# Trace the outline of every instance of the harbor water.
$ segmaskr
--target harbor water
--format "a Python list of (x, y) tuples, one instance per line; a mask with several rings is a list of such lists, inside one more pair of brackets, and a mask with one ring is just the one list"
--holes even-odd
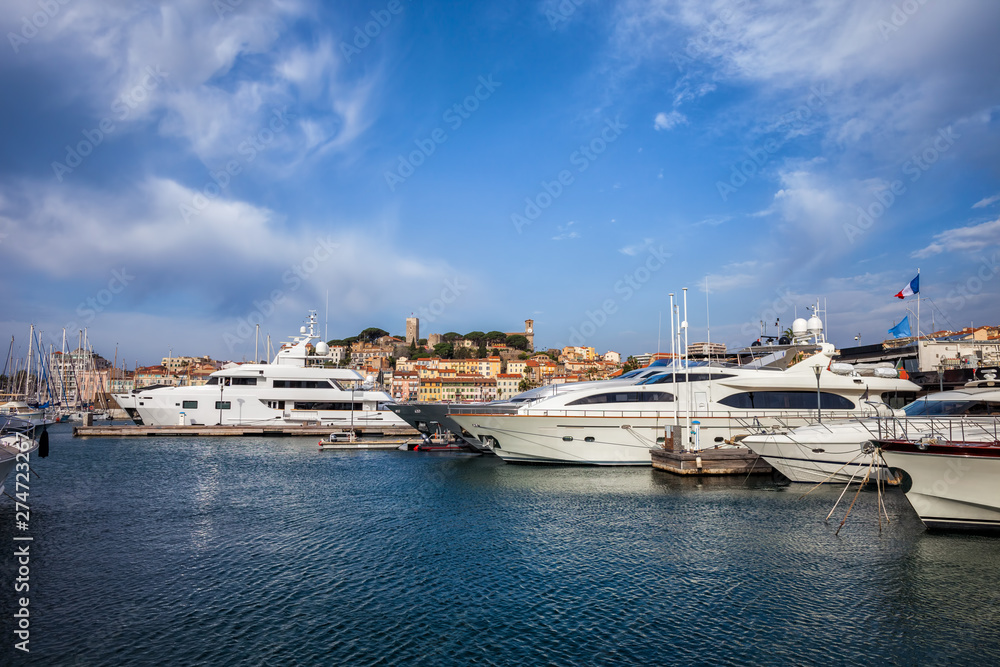
[[(68, 426), (53, 426), (50, 457), (32, 460), (29, 526), (19, 531), (9, 497), (0, 506), (2, 638), (6, 664), (82, 665), (237, 664), (292, 665), (873, 664), (921, 665), (1000, 664), (1000, 592), (994, 578), (1000, 564), (1000, 538), (926, 533), (898, 490), (885, 495), (889, 523), (879, 527), (876, 492), (861, 492), (840, 535), (834, 534), (854, 493), (847, 495), (830, 522), (824, 520), (839, 495), (839, 488), (779, 487), (766, 478), (689, 479), (646, 468), (539, 467), (507, 465), (492, 457), (393, 451), (318, 451), (316, 438), (72, 438)], [(30, 593), (14, 593), (16, 536), (30, 536)], [(30, 597), (30, 654), (15, 649), (17, 597)]]

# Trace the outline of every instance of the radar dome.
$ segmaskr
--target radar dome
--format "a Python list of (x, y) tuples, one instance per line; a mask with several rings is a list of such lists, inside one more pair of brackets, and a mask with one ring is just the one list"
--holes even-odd
[(304, 334), (307, 333), (307, 329), (305, 326), (301, 326), (300, 329), (300, 334)]
[(807, 333), (808, 327), (806, 320), (803, 318), (796, 318), (792, 324), (793, 337), (796, 338), (804, 337)]
[(810, 317), (807, 324), (809, 333), (812, 334), (817, 335), (821, 333), (823, 329), (823, 325), (821, 319), (814, 315), (815, 316)]
[(328, 356), (330, 351), (328, 344), (325, 342), (318, 342), (315, 347), (315, 354), (321, 356)]

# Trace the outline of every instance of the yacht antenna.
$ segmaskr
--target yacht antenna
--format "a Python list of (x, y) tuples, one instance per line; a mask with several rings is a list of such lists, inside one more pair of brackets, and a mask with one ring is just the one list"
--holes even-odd
[(327, 290), (326, 295), (326, 308), (325, 319), (324, 338), (324, 342), (328, 340), (328, 330), (329, 308), (329, 290)]
[[(706, 304), (706, 327), (707, 355), (710, 362), (711, 360), (711, 349), (710, 326), (709, 290), (709, 276), (706, 274), (705, 282)], [(709, 370), (711, 367), (709, 364)], [(711, 373), (710, 369), (708, 373)]]
[(658, 325), (657, 348), (657, 356), (660, 352), (660, 348), (662, 325), (662, 312), (660, 312), (658, 316)]
[(259, 354), (258, 350), (259, 334), (259, 322), (255, 326), (255, 353), (254, 364), (259, 363)]

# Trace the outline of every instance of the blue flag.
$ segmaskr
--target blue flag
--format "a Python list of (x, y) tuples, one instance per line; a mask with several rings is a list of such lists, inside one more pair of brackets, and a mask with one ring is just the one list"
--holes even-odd
[(888, 330), (888, 333), (892, 334), (894, 338), (911, 337), (911, 330), (907, 315), (903, 320)]

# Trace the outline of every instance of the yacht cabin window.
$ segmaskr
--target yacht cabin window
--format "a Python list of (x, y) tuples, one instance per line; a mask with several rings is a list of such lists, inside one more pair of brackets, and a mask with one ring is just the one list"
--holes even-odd
[(620, 392), (609, 392), (583, 397), (570, 402), (566, 405), (582, 405), (616, 403), (635, 402), (672, 402), (674, 399), (673, 395), (668, 392)]
[[(815, 391), (766, 391), (744, 392), (731, 395), (717, 401), (722, 405), (739, 409), (776, 409), (815, 410), (817, 406), (817, 395)], [(852, 401), (840, 395), (827, 392), (821, 392), (820, 407), (827, 410), (853, 410), (856, 406)]]

